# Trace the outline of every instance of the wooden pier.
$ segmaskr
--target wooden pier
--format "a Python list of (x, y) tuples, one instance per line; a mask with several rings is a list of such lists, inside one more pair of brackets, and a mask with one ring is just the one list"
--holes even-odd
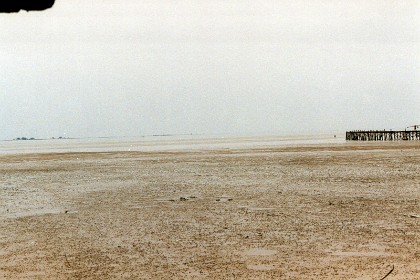
[(365, 131), (359, 130), (361, 131), (350, 131), (346, 132), (346, 140), (353, 141), (390, 141), (411, 140), (420, 140), (420, 130), (388, 131), (382, 130), (384, 131)]

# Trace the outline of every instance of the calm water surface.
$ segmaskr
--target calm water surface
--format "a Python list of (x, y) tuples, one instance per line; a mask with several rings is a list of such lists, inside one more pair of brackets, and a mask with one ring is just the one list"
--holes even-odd
[(345, 143), (344, 135), (339, 135), (335, 138), (333, 134), (322, 134), (318, 135), (290, 136), (210, 136), (194, 135), (172, 136), (153, 136), (122, 138), (67, 139), (28, 140), (26, 141), (0, 141), (0, 154), (39, 153), (83, 152), (99, 152), (122, 151), (159, 151), (182, 150), (202, 150), (225, 149), (255, 148), (268, 147), (280, 147), (298, 145), (325, 144), (338, 144)]

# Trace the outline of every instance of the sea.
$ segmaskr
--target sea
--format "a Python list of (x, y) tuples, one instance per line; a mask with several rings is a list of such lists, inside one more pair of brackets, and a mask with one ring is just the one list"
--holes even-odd
[(111, 137), (89, 138), (65, 139), (12, 140), (0, 141), (0, 155), (30, 153), (58, 153), (81, 152), (92, 152), (139, 151), (147, 152), (170, 151), (209, 150), (259, 148), (328, 144), (342, 144), (346, 142), (344, 134), (328, 134), (300, 135), (279, 136), (275, 135), (243, 136), (230, 135), (226, 136), (202, 135), (161, 135), (130, 137)]

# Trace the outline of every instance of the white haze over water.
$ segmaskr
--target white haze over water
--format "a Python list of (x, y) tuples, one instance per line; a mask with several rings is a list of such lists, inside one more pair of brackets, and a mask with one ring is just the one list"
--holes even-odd
[(179, 0), (133, 0), (115, 1), (57, 0), (53, 8), (43, 12), (0, 14), (0, 139), (11, 139), (24, 136), (38, 138), (65, 137), (130, 136), (161, 134), (310, 134), (324, 132), (335, 134), (354, 129), (403, 129), (407, 126), (420, 123), (419, 65), (420, 1), (394, 0), (351, 1), (307, 0), (265, 0), (261, 1), (239, 0)]

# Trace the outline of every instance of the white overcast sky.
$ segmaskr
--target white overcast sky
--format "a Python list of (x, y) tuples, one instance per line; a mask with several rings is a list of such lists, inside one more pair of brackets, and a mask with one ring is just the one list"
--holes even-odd
[(122, 135), (127, 136), (173, 133), (228, 134), (283, 134), (333, 132), (343, 132), (350, 129), (402, 129), (409, 125), (420, 123), (420, 45), (420, 2), (399, 0), (359, 1), (308, 0), (304, 1), (204, 0), (177, 1), (173, 0), (56, 0), (55, 6), (48, 11), (0, 15), (0, 140), (25, 136), (42, 138), (56, 136), (82, 137)]

